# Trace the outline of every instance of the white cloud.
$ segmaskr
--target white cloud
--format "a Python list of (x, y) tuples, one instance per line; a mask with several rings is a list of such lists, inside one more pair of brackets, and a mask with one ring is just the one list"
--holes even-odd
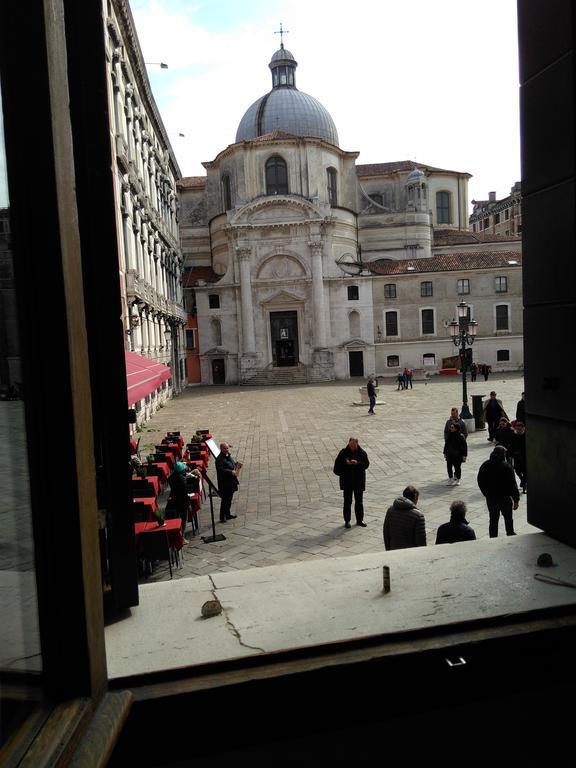
[(411, 4), (382, 0), (366, 0), (355, 7), (349, 2), (286, 0), (266, 3), (266, 15), (250, 16), (251, 3), (246, 3), (246, 20), (233, 27), (214, 23), (215, 32), (200, 24), (200, 5), (186, 7), (186, 14), (169, 3), (152, 0), (138, 3), (134, 13), (145, 61), (168, 61), (170, 70), (149, 71), (155, 96), (184, 176), (204, 174), (201, 161), (210, 160), (235, 139), (236, 127), (248, 106), (272, 87), (268, 63), (280, 40), (273, 33), (281, 19), (289, 33), (284, 44), (298, 59), (297, 87), (319, 99), (333, 116), (343, 149), (360, 151), (359, 163), (380, 162), (412, 158), (433, 165), (471, 172), (470, 197), (484, 198), (490, 189), (504, 197), (519, 175), (518, 81), (514, 0), (485, 0), (480, 8), (473, 0), (412, 0)]

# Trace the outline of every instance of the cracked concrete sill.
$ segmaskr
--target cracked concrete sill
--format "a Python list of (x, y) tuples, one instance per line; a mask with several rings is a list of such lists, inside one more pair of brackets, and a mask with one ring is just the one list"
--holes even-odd
[[(141, 603), (128, 618), (105, 628), (109, 676), (114, 679), (141, 674), (373, 636), (394, 636), (421, 629), (445, 631), (462, 623), (513, 616), (549, 608), (573, 605), (576, 601), (576, 590), (535, 581), (534, 574), (543, 570), (550, 575), (576, 583), (576, 551), (541, 533), (392, 552), (379, 551), (375, 553), (258, 568), (148, 584), (141, 587)], [(209, 619), (202, 619), (200, 611), (203, 602), (218, 597), (224, 613)], [(535, 566), (539, 553), (550, 552), (558, 567), (544, 570)], [(387, 564), (391, 572), (391, 593), (382, 594), (382, 566)]]

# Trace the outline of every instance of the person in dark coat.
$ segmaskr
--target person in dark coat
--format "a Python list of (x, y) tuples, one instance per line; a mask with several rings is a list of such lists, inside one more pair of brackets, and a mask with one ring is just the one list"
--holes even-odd
[(455, 543), (464, 541), (475, 540), (476, 536), (474, 531), (470, 526), (466, 518), (467, 507), (463, 501), (454, 501), (450, 506), (451, 517), (449, 522), (442, 524), (437, 531), (436, 544)]
[(501, 416), (497, 428), (495, 429), (494, 436), (497, 445), (501, 445), (506, 448), (509, 461), (512, 463), (512, 456), (511, 449), (514, 436), (514, 430), (507, 418)]
[(459, 415), (458, 407), (451, 408), (451, 413), (450, 418), (446, 421), (444, 429), (444, 438), (445, 440), (449, 432), (450, 426), (452, 423), (456, 423), (459, 425), (461, 434), (466, 438), (468, 437), (468, 432), (467, 427), (463, 419)]
[(375, 415), (374, 407), (376, 403), (376, 382), (374, 376), (369, 376), (367, 383), (367, 391), (370, 405), (369, 406), (368, 414)]
[(470, 368), (471, 377), (471, 381), (474, 382), (476, 381), (478, 371), (478, 367), (477, 363), (473, 362)]
[(525, 394), (523, 391), (521, 395), (521, 400), (519, 400), (517, 404), (516, 411), (515, 419), (525, 425), (526, 421), (525, 416)]
[(520, 486), (523, 493), (526, 493), (527, 484), (526, 473), (526, 442), (525, 425), (518, 420), (515, 425), (513, 437), (510, 450), (512, 455), (514, 469), (520, 481)]
[(363, 527), (367, 525), (363, 520), (364, 516), (363, 501), (363, 493), (365, 489), (365, 480), (366, 470), (369, 466), (369, 460), (367, 454), (359, 445), (358, 438), (350, 437), (348, 445), (340, 451), (335, 461), (333, 471), (339, 478), (339, 485), (344, 494), (343, 515), (346, 528), (350, 528), (352, 497), (354, 495), (354, 510), (356, 518), (356, 525)]
[(390, 550), (426, 546), (426, 533), (424, 515), (417, 507), (420, 492), (413, 486), (407, 486), (403, 492), (403, 496), (396, 499), (386, 512), (383, 528), (383, 537), (386, 550)]
[(168, 478), (168, 482), (170, 487), (170, 495), (169, 502), (172, 508), (176, 510), (182, 521), (182, 536), (184, 534), (188, 517), (188, 513), (191, 503), (187, 488), (186, 477), (188, 467), (183, 461), (176, 462), (172, 471)]
[(485, 420), (488, 425), (488, 431), (489, 435), (487, 439), (492, 442), (495, 438), (495, 431), (502, 416), (503, 417), (508, 418), (503, 406), (501, 400), (497, 399), (495, 391), (492, 391), (488, 400), (484, 401), (483, 408), (483, 415)]
[(215, 462), (218, 486), (218, 491), (221, 499), (220, 506), (220, 522), (224, 523), (231, 519), (235, 519), (237, 516), (230, 513), (231, 506), (233, 495), (237, 490), (239, 485), (238, 477), (242, 464), (234, 460), (230, 453), (230, 445), (223, 441), (220, 445), (220, 452)]
[(447, 485), (459, 485), (461, 477), (461, 464), (466, 461), (467, 453), (467, 442), (460, 430), (460, 425), (456, 422), (452, 422), (449, 426), (448, 434), (446, 435), (443, 453), (447, 464), (447, 470), (449, 479)]
[(481, 465), (477, 478), (478, 486), (485, 497), (489, 513), (489, 534), (490, 538), (498, 536), (498, 526), (500, 514), (504, 517), (506, 535), (515, 535), (513, 524), (513, 511), (518, 508), (520, 497), (513, 468), (506, 462), (507, 452), (503, 446), (496, 446), (490, 455), (490, 458)]

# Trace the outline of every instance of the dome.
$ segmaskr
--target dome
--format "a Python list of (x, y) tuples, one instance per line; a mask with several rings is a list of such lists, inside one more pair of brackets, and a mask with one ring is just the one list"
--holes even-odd
[(330, 115), (323, 105), (313, 97), (294, 88), (278, 88), (263, 96), (250, 106), (240, 121), (236, 136), (236, 142), (253, 139), (276, 130), (280, 130), (298, 136), (307, 136), (316, 137), (338, 146), (338, 134), (334, 123)]
[(277, 130), (297, 136), (315, 137), (337, 146), (339, 142), (336, 127), (329, 113), (317, 99), (298, 90), (295, 85), (295, 72), (297, 63), (292, 53), (286, 50), (283, 45), (273, 55), (269, 65), (272, 72), (273, 86), (272, 90), (260, 98), (250, 106), (240, 121), (236, 135), (236, 142), (254, 139)]
[(422, 181), (425, 177), (424, 172), (417, 168), (414, 168), (407, 178), (405, 184), (409, 184)]

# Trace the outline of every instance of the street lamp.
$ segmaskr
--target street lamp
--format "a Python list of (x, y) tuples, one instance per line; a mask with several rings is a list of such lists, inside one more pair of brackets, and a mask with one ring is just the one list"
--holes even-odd
[(468, 365), (467, 345), (469, 347), (473, 346), (477, 331), (477, 322), (469, 318), (469, 306), (463, 301), (457, 305), (458, 316), (458, 320), (453, 319), (448, 326), (450, 335), (455, 346), (459, 347), (460, 351), (459, 353), (461, 364), (463, 391), (463, 403), (461, 411), (461, 419), (473, 419), (468, 406), (466, 373)]

